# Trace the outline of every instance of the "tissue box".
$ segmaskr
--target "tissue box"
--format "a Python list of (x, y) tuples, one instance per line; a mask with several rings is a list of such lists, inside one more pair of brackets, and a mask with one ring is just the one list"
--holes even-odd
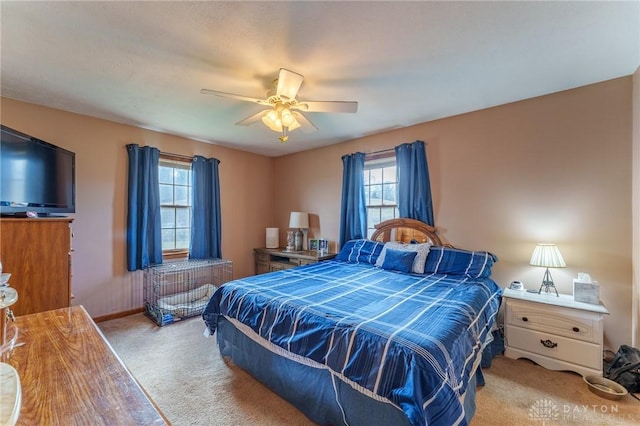
[(582, 281), (578, 279), (573, 279), (573, 293), (575, 301), (593, 304), (599, 304), (599, 284), (596, 282), (588, 282)]

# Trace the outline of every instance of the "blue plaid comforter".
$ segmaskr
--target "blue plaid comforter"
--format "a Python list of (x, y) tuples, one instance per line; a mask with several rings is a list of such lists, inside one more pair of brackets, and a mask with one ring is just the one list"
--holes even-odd
[(426, 275), (406, 274), (384, 270), (370, 265), (331, 261), (236, 280), (225, 284), (215, 292), (202, 315), (207, 326), (213, 334), (220, 315), (245, 325), (262, 338), (281, 348), (293, 358), (304, 357), (327, 367), (334, 376), (373, 398), (389, 401), (404, 412), (412, 425), (439, 425), (464, 424), (463, 396), (479, 362), (483, 346), (488, 342), (500, 302), (501, 290), (491, 279), (439, 274)]

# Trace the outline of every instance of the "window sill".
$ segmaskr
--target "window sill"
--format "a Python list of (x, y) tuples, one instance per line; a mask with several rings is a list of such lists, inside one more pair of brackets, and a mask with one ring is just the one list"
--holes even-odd
[(170, 260), (187, 259), (188, 257), (188, 250), (167, 250), (163, 251), (163, 259), (166, 260)]

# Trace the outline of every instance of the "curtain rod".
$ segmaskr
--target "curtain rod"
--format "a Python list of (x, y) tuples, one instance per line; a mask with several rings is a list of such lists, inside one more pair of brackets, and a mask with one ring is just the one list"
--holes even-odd
[(380, 154), (390, 152), (395, 152), (395, 148), (389, 148), (391, 149), (387, 149), (370, 152), (366, 153), (367, 154)]
[(379, 151), (375, 151), (369, 152), (366, 154), (383, 154), (387, 152), (391, 152), (395, 151), (395, 148), (390, 148), (388, 149), (382, 149)]
[[(390, 148), (366, 153), (367, 155), (372, 154), (382, 154), (390, 152), (395, 152), (395, 146), (394, 148)], [(414, 141), (417, 142), (421, 142), (418, 140)]]
[[(169, 157), (173, 157), (175, 159), (191, 161), (193, 160), (194, 156), (190, 156), (172, 153), (167, 152), (159, 151), (159, 154), (162, 155)], [(127, 145), (125, 145), (124, 148), (127, 149)]]

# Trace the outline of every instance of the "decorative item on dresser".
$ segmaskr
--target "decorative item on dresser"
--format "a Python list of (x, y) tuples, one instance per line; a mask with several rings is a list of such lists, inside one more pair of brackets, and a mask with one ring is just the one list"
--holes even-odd
[(0, 356), (14, 348), (17, 337), (17, 332), (14, 325), (8, 321), (15, 321), (15, 316), (10, 308), (18, 299), (18, 294), (15, 289), (11, 288), (6, 284), (0, 285)]
[(530, 265), (535, 266), (545, 267), (546, 269), (541, 286), (538, 292), (540, 294), (544, 288), (545, 293), (550, 293), (550, 289), (554, 290), (557, 296), (559, 296), (550, 273), (549, 268), (562, 268), (567, 266), (558, 248), (555, 244), (547, 244), (541, 243), (536, 246), (533, 253), (530, 261)]
[(599, 305), (600, 301), (599, 295), (600, 285), (597, 281), (592, 281), (590, 275), (587, 273), (578, 273), (578, 277), (573, 279), (573, 295), (575, 301)]
[(12, 366), (4, 362), (9, 356), (10, 352), (14, 349), (18, 333), (14, 323), (15, 317), (9, 307), (13, 305), (18, 299), (18, 295), (16, 291), (8, 286), (8, 280), (11, 274), (9, 273), (2, 273), (2, 267), (0, 263), (0, 273), (1, 277), (0, 288), (0, 425), (9, 426), (13, 426), (17, 421), (20, 411), (22, 403), (22, 389), (19, 374)]
[(505, 355), (512, 359), (527, 358), (548, 369), (573, 371), (584, 376), (597, 375), (602, 376), (603, 333), (604, 315), (609, 313), (605, 306), (583, 303), (574, 301), (572, 296), (561, 294), (557, 297), (549, 293), (540, 294), (520, 291), (506, 288), (503, 293), (505, 308)]
[(256, 275), (279, 270), (286, 269), (302, 265), (315, 263), (319, 261), (333, 259), (337, 253), (330, 253), (326, 252), (322, 254), (316, 251), (305, 251), (293, 252), (282, 249), (254, 248), (255, 266), (255, 271)]
[(266, 236), (265, 247), (268, 248), (278, 248), (279, 246), (279, 228), (266, 228)]
[(320, 254), (323, 254), (328, 252), (329, 250), (329, 242), (328, 240), (323, 238), (319, 238), (317, 241), (318, 246), (318, 250)]
[(10, 365), (4, 362), (0, 362), (0, 424), (4, 426), (12, 426), (16, 424), (20, 413), (22, 402), (22, 389), (19, 375), (15, 369)]

